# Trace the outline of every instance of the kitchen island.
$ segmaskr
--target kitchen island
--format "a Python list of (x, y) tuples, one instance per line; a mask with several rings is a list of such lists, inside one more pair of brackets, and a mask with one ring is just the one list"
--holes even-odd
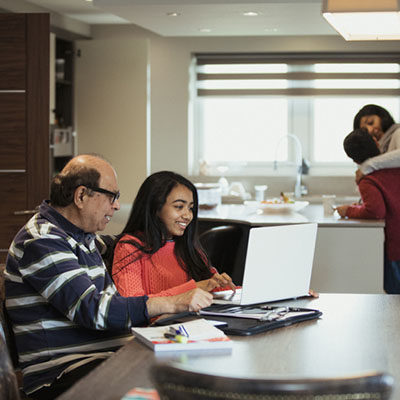
[[(256, 209), (239, 204), (229, 205), (223, 204), (213, 210), (207, 211), (200, 210), (199, 215), (200, 221), (218, 225), (234, 223), (246, 224), (250, 227), (280, 225), (298, 223), (308, 223), (312, 222), (318, 224), (317, 238), (311, 283), (311, 288), (319, 292), (354, 293), (384, 293), (383, 288), (384, 234), (384, 220), (341, 219), (337, 213), (327, 217), (323, 215), (323, 208), (321, 204), (311, 204), (298, 212), (276, 213), (258, 213)], [(291, 246), (288, 242), (288, 251)]]

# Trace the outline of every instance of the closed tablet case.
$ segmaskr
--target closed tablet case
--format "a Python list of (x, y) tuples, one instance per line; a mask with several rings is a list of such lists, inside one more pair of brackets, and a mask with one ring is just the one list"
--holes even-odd
[[(247, 317), (242, 316), (251, 312), (253, 314), (256, 307), (258, 315), (264, 313), (266, 318), (277, 310), (282, 310), (282, 307), (276, 306), (258, 304), (254, 305), (235, 306), (235, 317), (231, 314), (232, 305), (213, 305), (202, 310), (208, 313), (203, 315), (198, 313), (187, 312), (173, 315), (156, 321), (154, 325), (165, 325), (184, 322), (196, 318), (203, 318), (224, 323), (225, 324), (216, 326), (229, 335), (248, 336), (310, 320), (319, 318), (323, 313), (318, 310), (306, 308), (286, 307), (286, 313), (282, 313), (281, 315), (270, 320)], [(231, 315), (223, 315), (227, 313)]]

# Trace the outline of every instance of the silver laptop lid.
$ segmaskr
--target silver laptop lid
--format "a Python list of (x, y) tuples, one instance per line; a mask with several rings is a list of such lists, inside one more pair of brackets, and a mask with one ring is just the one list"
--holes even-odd
[(317, 230), (317, 224), (313, 223), (291, 225), (250, 228), (240, 304), (248, 304), (273, 301), (303, 296), (308, 293), (311, 277)]

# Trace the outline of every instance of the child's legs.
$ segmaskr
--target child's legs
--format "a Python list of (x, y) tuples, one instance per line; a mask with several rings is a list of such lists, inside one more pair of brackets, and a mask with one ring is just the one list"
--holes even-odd
[(391, 261), (387, 259), (385, 254), (384, 271), (384, 289), (386, 293), (391, 294), (400, 294), (400, 260), (396, 261)]

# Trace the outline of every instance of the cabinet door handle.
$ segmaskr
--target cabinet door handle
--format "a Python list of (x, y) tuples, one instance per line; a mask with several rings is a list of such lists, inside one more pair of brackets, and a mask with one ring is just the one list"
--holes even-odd
[(35, 214), (37, 211), (37, 209), (32, 209), (34, 210), (24, 210), (14, 211), (13, 215), (22, 215)]

